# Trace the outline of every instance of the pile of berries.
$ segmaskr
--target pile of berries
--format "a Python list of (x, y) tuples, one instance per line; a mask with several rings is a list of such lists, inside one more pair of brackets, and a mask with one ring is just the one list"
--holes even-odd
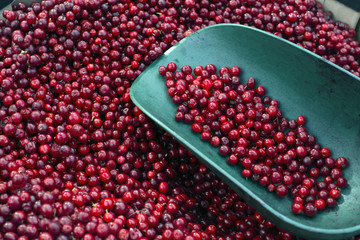
[(355, 75), (360, 77), (360, 45), (354, 38), (356, 32), (344, 23), (334, 21), (330, 13), (323, 10), (321, 3), (314, 0), (71, 0), (41, 0), (29, 4), (19, 3), (4, 11), (0, 20), (0, 239), (8, 240), (47, 239), (61, 240), (76, 239), (93, 240), (108, 239), (168, 239), (181, 240), (216, 239), (220, 240), (263, 239), (298, 239), (291, 234), (280, 229), (253, 209), (182, 146), (156, 125), (137, 108), (131, 100), (129, 90), (135, 78), (166, 50), (188, 35), (204, 27), (221, 23), (233, 23), (253, 26), (293, 42), (337, 64)]
[(192, 131), (200, 134), (201, 140), (207, 141), (213, 146), (218, 147), (219, 154), (227, 157), (227, 162), (232, 165), (239, 165), (243, 166), (242, 175), (255, 181), (280, 197), (284, 197), (290, 194), (294, 201), (291, 211), (295, 214), (303, 213), (309, 216), (314, 216), (318, 211), (336, 205), (336, 201), (341, 195), (340, 189), (347, 185), (347, 179), (343, 177), (342, 170), (348, 163), (345, 157), (332, 158), (330, 149), (320, 146), (313, 134), (308, 133), (305, 126), (306, 120), (304, 116), (300, 116), (295, 120), (286, 119), (279, 107), (279, 102), (266, 95), (266, 89), (262, 86), (257, 86), (256, 80), (250, 77), (245, 81), (240, 78), (241, 68), (237, 66), (220, 68), (217, 73), (216, 65), (197, 66), (193, 68), (186, 64), (178, 71), (175, 63), (171, 62), (166, 66), (159, 67), (159, 74), (165, 77), (169, 95), (177, 106), (176, 121), (181, 121), (191, 124)]

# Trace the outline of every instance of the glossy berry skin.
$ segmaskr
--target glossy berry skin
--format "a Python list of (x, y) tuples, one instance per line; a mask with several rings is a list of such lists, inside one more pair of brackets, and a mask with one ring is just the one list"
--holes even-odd
[(322, 210), (326, 208), (326, 202), (322, 199), (317, 199), (315, 202), (315, 206), (316, 206), (318, 210)]
[(304, 212), (306, 215), (311, 217), (316, 215), (318, 210), (315, 204), (311, 203), (306, 203), (308, 204), (305, 204), (304, 208)]
[(292, 212), (292, 213), (297, 214), (301, 214), (303, 211), (303, 205), (300, 203), (295, 202), (295, 204), (294, 202), (291, 208)]

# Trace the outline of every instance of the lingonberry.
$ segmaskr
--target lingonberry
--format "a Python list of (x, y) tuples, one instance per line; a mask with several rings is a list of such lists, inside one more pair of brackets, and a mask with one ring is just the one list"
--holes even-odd
[(329, 197), (324, 201), (326, 202), (326, 206), (331, 207), (332, 207), (336, 206), (336, 202), (337, 203), (335, 199), (331, 197)]
[(337, 158), (335, 163), (337, 168), (341, 169), (345, 168), (348, 164), (348, 162), (346, 158), (344, 157), (341, 157)]
[(330, 190), (330, 197), (334, 199), (338, 199), (340, 196), (340, 190), (338, 188), (334, 188)]
[(296, 202), (294, 202), (291, 208), (292, 212), (292, 213), (296, 214), (300, 214), (302, 213), (304, 208), (302, 203)]
[(284, 184), (280, 184), (276, 186), (276, 192), (277, 196), (281, 197), (285, 197), (288, 193), (288, 189)]
[(296, 123), (301, 126), (302, 124), (303, 126), (306, 122), (306, 118), (303, 116), (298, 116), (296, 120)]
[(316, 200), (315, 201), (315, 206), (316, 206), (318, 210), (322, 210), (326, 208), (326, 202), (322, 199), (318, 199)]
[(343, 177), (340, 177), (336, 179), (336, 185), (341, 188), (343, 188), (347, 186), (347, 179)]
[(315, 204), (310, 202), (308, 204), (307, 202), (304, 206), (304, 209), (303, 210), (306, 215), (311, 217), (316, 215), (318, 210)]
[(237, 165), (239, 163), (239, 159), (238, 158), (235, 154), (231, 154), (227, 159), (227, 162), (231, 165)]

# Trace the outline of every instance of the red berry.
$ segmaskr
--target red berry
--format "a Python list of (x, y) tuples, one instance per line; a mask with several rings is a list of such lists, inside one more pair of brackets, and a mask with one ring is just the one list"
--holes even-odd
[(313, 203), (307, 203), (304, 205), (304, 209), (303, 210), (306, 215), (311, 217), (316, 215), (318, 210), (315, 204)]
[(300, 203), (296, 202), (292, 205), (291, 209), (294, 214), (299, 214), (303, 212), (303, 205)]
[(168, 183), (164, 182), (161, 182), (159, 186), (159, 192), (163, 193), (167, 193), (169, 191), (169, 187)]
[(324, 210), (326, 207), (326, 202), (322, 199), (317, 199), (316, 201), (315, 199), (315, 204), (318, 210)]

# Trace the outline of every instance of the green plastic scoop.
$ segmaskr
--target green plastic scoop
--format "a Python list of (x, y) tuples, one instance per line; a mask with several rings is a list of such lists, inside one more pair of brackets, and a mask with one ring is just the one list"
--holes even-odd
[[(167, 51), (153, 63), (136, 79), (131, 88), (130, 93), (131, 99), (142, 111), (173, 136), (186, 147), (215, 173), (232, 187), (239, 195), (268, 219), (281, 228), (302, 237), (309, 239), (343, 239), (360, 234), (360, 79), (317, 55), (281, 38), (254, 28), (235, 24), (218, 24), (200, 30), (188, 36)], [(241, 176), (241, 167), (227, 165), (225, 157), (220, 156), (217, 149), (206, 142), (201, 142), (199, 134), (192, 133), (190, 125), (174, 121), (176, 106), (168, 95), (164, 78), (158, 74), (158, 66), (165, 65), (172, 61), (179, 66), (187, 64), (193, 67), (199, 65), (214, 64), (218, 67), (226, 66), (230, 67), (236, 65), (242, 68), (241, 79), (254, 78), (267, 89), (267, 94), (280, 102), (280, 108), (288, 119), (295, 119), (300, 115), (306, 116), (308, 132), (315, 135), (320, 144), (331, 149), (334, 157), (345, 156), (349, 161), (349, 166), (343, 173), (348, 180), (349, 185), (344, 189), (336, 207), (328, 210), (321, 211), (314, 217), (309, 217), (291, 214), (292, 198), (280, 199), (255, 182), (246, 179)]]

